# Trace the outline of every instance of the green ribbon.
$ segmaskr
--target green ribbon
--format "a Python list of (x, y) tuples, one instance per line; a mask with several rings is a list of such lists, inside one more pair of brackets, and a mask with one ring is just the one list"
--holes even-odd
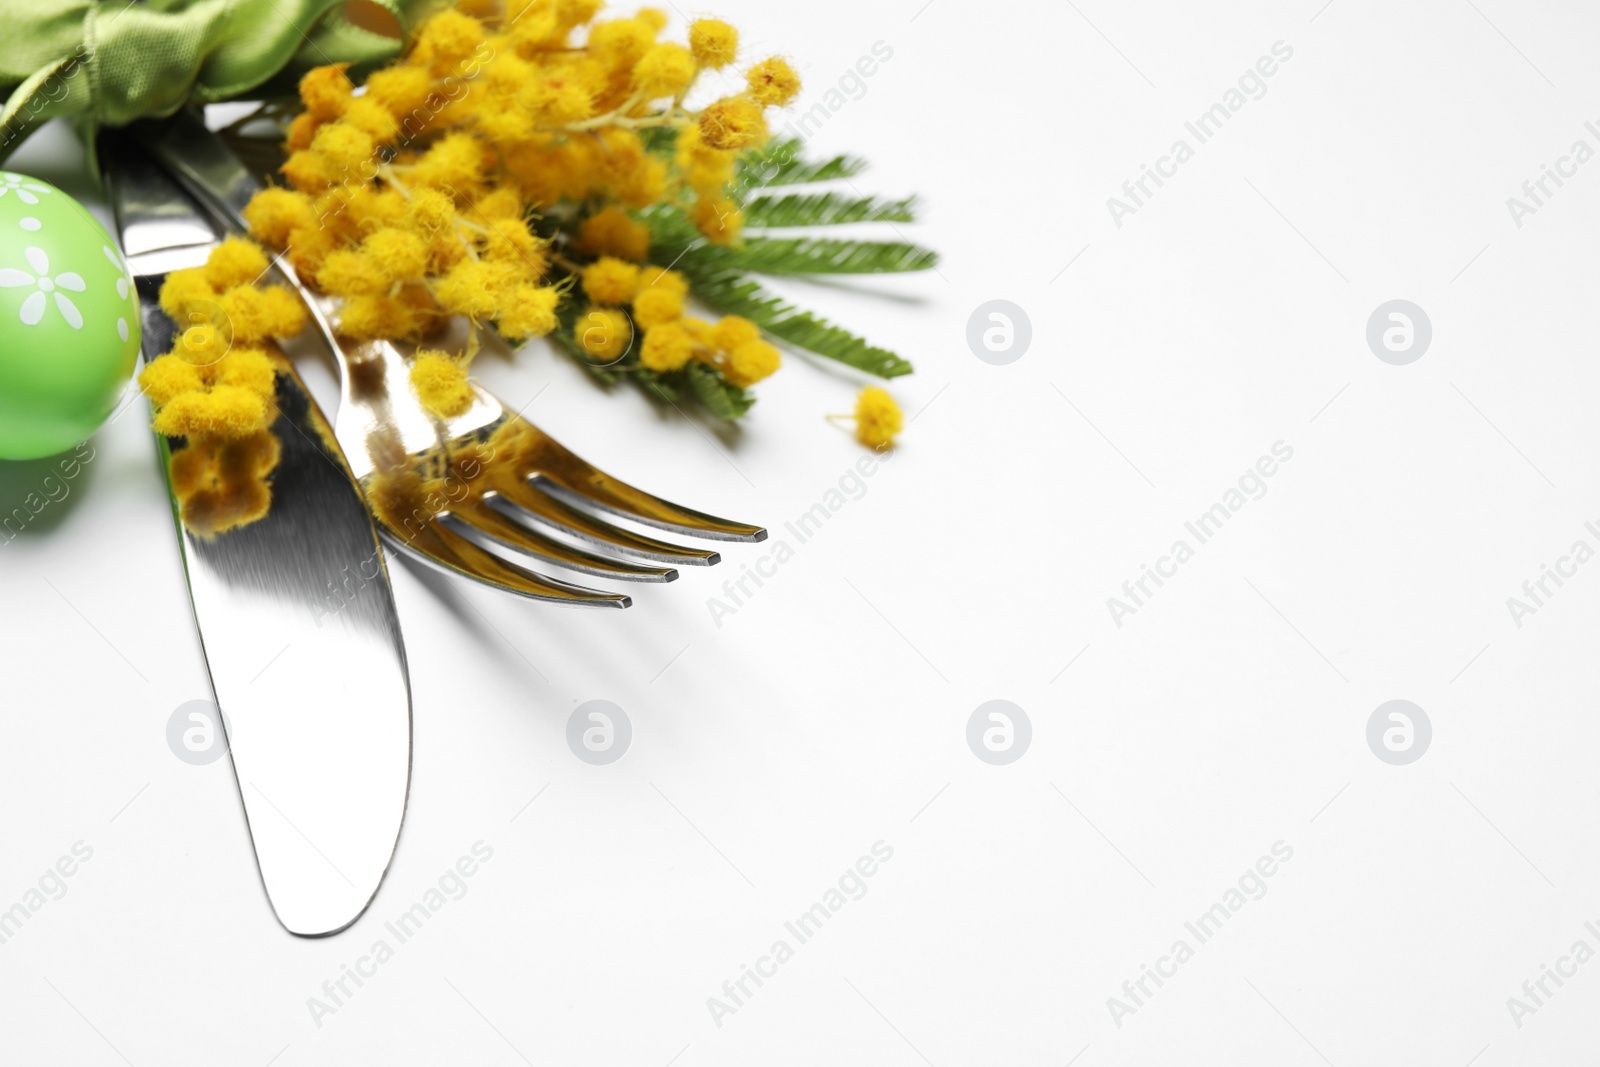
[[(139, 118), (168, 116), (188, 102), (210, 103), (248, 95), (264, 97), (292, 92), (294, 82), (310, 68), (343, 61), (363, 69), (398, 55), (401, 41), (352, 22), (342, 0), (71, 0), (0, 0), (0, 93), (7, 97), (0, 119), (0, 162), (35, 129), (50, 118), (68, 117), (94, 124), (121, 125)], [(430, 0), (357, 0), (386, 10), (404, 29)]]

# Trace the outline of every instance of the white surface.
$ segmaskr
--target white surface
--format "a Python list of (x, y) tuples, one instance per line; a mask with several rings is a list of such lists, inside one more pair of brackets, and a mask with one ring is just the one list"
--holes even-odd
[[(1590, 163), (1519, 229), (1504, 202), (1589, 132), (1600, 16), (1575, 4), (1441, 3), (984, 4), (822, 2), (799, 9), (724, 3), (752, 46), (798, 56), (814, 99), (881, 39), (895, 54), (815, 140), (872, 157), (862, 190), (926, 194), (927, 224), (906, 230), (944, 253), (940, 273), (866, 284), (883, 298), (807, 286), (803, 299), (915, 359), (919, 373), (894, 388), (916, 420), (894, 458), (804, 546), (782, 528), (825, 496), (863, 453), (819, 415), (849, 408), (851, 384), (793, 359), (732, 445), (626, 395), (603, 397), (565, 360), (535, 349), (482, 375), (593, 462), (676, 500), (770, 525), (796, 552), (720, 629), (705, 601), (775, 546), (731, 549), (723, 566), (641, 594), (629, 613), (556, 612), (396, 569), (417, 700), (412, 805), (391, 876), (367, 920), (331, 941), (300, 942), (279, 930), (261, 894), (228, 765), (185, 766), (165, 746), (167, 716), (207, 691), (150, 441), (134, 415), (99, 434), (96, 459), (43, 531), (2, 547), (5, 745), (0, 746), (0, 908), (81, 839), (94, 855), (0, 952), (0, 1059), (85, 1064), (698, 1064), (1576, 1063), (1600, 1041), (1600, 963), (1587, 963), (1518, 1028), (1505, 1003), (1600, 921), (1594, 647), (1600, 567), (1586, 566), (1518, 629), (1505, 603), (1599, 518), (1593, 295), (1600, 284), (1600, 163)], [(1120, 630), (1105, 603), (1281, 439), (1294, 458)], [(1104, 203), (1281, 39), (1294, 57), (1120, 229)], [(706, 1005), (880, 839), (894, 858), (720, 1028)], [(1106, 1005), (1279, 840), (1294, 857), (1135, 1014), (1115, 1024)], [(1368, 314), (1393, 297), (1420, 303), (1434, 323), (1433, 347), (1410, 367), (1380, 363), (1363, 340)], [(1391, 698), (1415, 700), (1432, 717), (1433, 747), (1409, 767), (1380, 763), (1364, 740), (1368, 715)], [(599, 697), (626, 708), (635, 738), (619, 763), (586, 766), (563, 739), (571, 709)], [(963, 340), (969, 313), (992, 297), (1026, 308), (1035, 340), (1012, 366), (982, 364)], [(963, 735), (973, 709), (1000, 697), (1031, 715), (1033, 747), (1009, 767), (980, 763)], [(384, 931), (481, 840), (494, 855), (405, 945)], [(313, 1022), (307, 1001), (382, 938), (396, 951), (336, 1013)], [(14, 164), (82, 192), (76, 159), (51, 129)]]

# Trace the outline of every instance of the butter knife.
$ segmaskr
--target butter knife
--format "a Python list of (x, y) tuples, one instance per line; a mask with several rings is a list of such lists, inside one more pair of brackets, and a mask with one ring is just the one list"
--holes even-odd
[[(291, 934), (318, 938), (350, 927), (370, 904), (391, 862), (406, 806), (410, 775), (411, 707), (406, 659), (384, 556), (363, 498), (324, 415), (286, 359), (277, 373), (275, 434), (282, 455), (271, 477), (271, 505), (262, 519), (208, 537), (185, 527), (175, 493), (172, 500), (193, 608), (218, 705), (225, 714), (230, 753), (263, 885), (277, 919)], [(178, 326), (159, 308), (158, 293), (169, 271), (202, 264), (221, 238), (209, 215), (127, 134), (107, 131), (98, 144), (126, 260), (139, 294), (146, 361), (169, 351)], [(157, 446), (170, 483), (170, 457), (182, 443), (157, 435)]]

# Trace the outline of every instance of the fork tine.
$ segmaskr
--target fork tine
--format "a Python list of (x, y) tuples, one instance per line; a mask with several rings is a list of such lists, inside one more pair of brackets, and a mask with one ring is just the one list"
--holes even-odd
[(520, 478), (508, 478), (495, 486), (500, 497), (564, 533), (605, 547), (622, 551), (643, 558), (680, 565), (713, 565), (721, 561), (719, 552), (676, 545), (628, 531), (568, 505)]
[(670, 582), (678, 577), (674, 569), (640, 565), (626, 561), (614, 560), (562, 543), (524, 526), (486, 504), (479, 502), (451, 508), (449, 513), (452, 518), (481, 534), (528, 554), (575, 571), (612, 579), (657, 582)]
[(400, 550), (429, 565), (455, 575), (472, 579), (495, 588), (537, 600), (575, 605), (626, 608), (633, 602), (625, 595), (600, 592), (546, 578), (520, 567), (485, 550), (436, 522), (429, 522), (413, 533), (402, 532), (380, 516), (375, 516), (388, 540)]
[(584, 504), (646, 524), (709, 539), (759, 543), (767, 538), (767, 531), (760, 527), (730, 521), (680, 506), (646, 493), (599, 470), (532, 425), (524, 423), (532, 431), (527, 456), (535, 486), (564, 498), (566, 502)]

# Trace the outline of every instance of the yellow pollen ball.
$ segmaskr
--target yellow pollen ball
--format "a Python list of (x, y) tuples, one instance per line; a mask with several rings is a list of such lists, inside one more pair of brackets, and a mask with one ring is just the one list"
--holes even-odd
[(384, 283), (420, 278), (424, 274), (427, 264), (427, 248), (424, 242), (414, 234), (397, 228), (389, 227), (376, 230), (367, 236), (363, 243), (363, 249), (368, 260), (373, 264)]
[(356, 127), (340, 122), (326, 125), (319, 129), (312, 142), (311, 151), (325, 159), (333, 172), (339, 173), (339, 180), (365, 180), (374, 161), (376, 146), (372, 136)]
[(219, 295), (206, 279), (204, 268), (186, 268), (169, 273), (160, 292), (160, 306), (168, 316), (181, 324), (188, 324), (192, 317), (187, 313), (193, 304), (209, 304)]
[(680, 369), (694, 357), (695, 343), (689, 332), (674, 321), (647, 327), (640, 351), (640, 362), (648, 369), (659, 372), (668, 372)]
[(689, 46), (694, 59), (700, 65), (709, 69), (719, 69), (735, 62), (738, 46), (738, 32), (733, 26), (721, 20), (705, 18), (697, 20), (691, 24), (689, 34)]
[(655, 41), (655, 30), (647, 23), (636, 18), (616, 20), (595, 25), (591, 28), (588, 41), (589, 53), (610, 66), (619, 67), (630, 66), (638, 61)]
[(725, 317), (716, 324), (713, 330), (713, 338), (717, 347), (724, 351), (731, 352), (743, 345), (762, 340), (759, 328), (751, 321), (742, 317), (730, 315)]
[(414, 67), (400, 66), (374, 72), (367, 78), (366, 85), (367, 91), (366, 96), (382, 106), (397, 118), (402, 119), (414, 112), (423, 109), (433, 91), (432, 79), (426, 71)]
[(691, 208), (689, 214), (696, 227), (711, 243), (725, 245), (737, 239), (743, 229), (743, 216), (737, 205), (726, 197), (717, 195), (699, 198)]
[(558, 323), (556, 312), (561, 293), (553, 287), (538, 287), (525, 283), (515, 286), (507, 296), (504, 307), (496, 324), (501, 334), (509, 340), (519, 341), (527, 338), (545, 336), (554, 331)]
[(351, 97), (352, 85), (346, 73), (349, 64), (343, 63), (313, 68), (301, 80), (299, 84), (300, 95), (309, 113), (321, 120), (337, 119), (343, 112)]
[(636, 295), (633, 302), (633, 318), (638, 325), (647, 329), (680, 319), (684, 310), (684, 300), (680, 294), (664, 288), (645, 288)]
[(179, 356), (169, 354), (158, 358), (149, 363), (139, 375), (139, 386), (157, 408), (164, 407), (181, 394), (202, 390), (204, 385), (198, 369), (192, 364)]
[(592, 357), (599, 360), (614, 360), (625, 352), (632, 335), (631, 326), (626, 315), (613, 309), (593, 309), (578, 319), (575, 328), (581, 346)]
[(369, 94), (351, 100), (342, 117), (342, 122), (368, 134), (376, 141), (385, 143), (393, 141), (399, 132), (399, 123), (389, 109)]
[(646, 265), (640, 269), (639, 281), (641, 288), (660, 289), (670, 291), (682, 298), (687, 297), (690, 288), (687, 278), (680, 272), (651, 265)]
[(584, 292), (594, 302), (604, 304), (621, 304), (630, 302), (639, 285), (639, 268), (633, 264), (611, 257), (603, 257), (583, 269), (582, 280)]
[(415, 55), (430, 63), (436, 73), (445, 74), (451, 66), (468, 57), (484, 42), (486, 34), (483, 24), (478, 20), (455, 10), (446, 9), (428, 19), (418, 30)]
[(724, 376), (731, 382), (740, 386), (748, 386), (767, 378), (778, 369), (781, 363), (781, 355), (776, 347), (766, 342), (757, 340), (748, 342), (730, 352), (722, 369)]
[(315, 216), (309, 199), (303, 193), (272, 186), (257, 193), (244, 210), (244, 216), (254, 236), (270, 245), (281, 248), (287, 244), (292, 230), (314, 224)]
[(440, 419), (454, 418), (471, 409), (475, 399), (474, 391), (467, 378), (465, 367), (443, 352), (424, 350), (417, 353), (409, 372), (411, 386), (426, 410)]
[(384, 291), (388, 284), (381, 274), (375, 261), (368, 255), (358, 251), (343, 249), (331, 253), (325, 258), (316, 278), (318, 285), (327, 293), (338, 296), (375, 295)]
[(891, 395), (881, 388), (867, 387), (859, 394), (855, 412), (856, 426), (855, 437), (863, 444), (880, 451), (893, 445), (894, 439), (903, 427), (903, 416), (900, 408)]
[(759, 104), (766, 106), (785, 106), (799, 94), (801, 87), (800, 78), (791, 65), (783, 58), (774, 56), (762, 61), (747, 72), (747, 80), (750, 96)]
[(753, 147), (766, 140), (767, 128), (761, 107), (748, 98), (740, 96), (725, 98), (707, 106), (699, 117), (699, 138), (704, 145), (712, 149), (739, 150)]
[(206, 281), (217, 290), (225, 290), (255, 281), (268, 269), (269, 261), (262, 249), (252, 241), (230, 236), (209, 253), (204, 269)]
[(696, 72), (695, 62), (688, 49), (674, 43), (662, 43), (652, 46), (639, 61), (633, 70), (633, 81), (636, 89), (648, 98), (675, 96), (687, 88), (694, 79)]
[(335, 172), (324, 157), (307, 149), (293, 151), (279, 170), (297, 190), (309, 193), (321, 192), (335, 181)]

